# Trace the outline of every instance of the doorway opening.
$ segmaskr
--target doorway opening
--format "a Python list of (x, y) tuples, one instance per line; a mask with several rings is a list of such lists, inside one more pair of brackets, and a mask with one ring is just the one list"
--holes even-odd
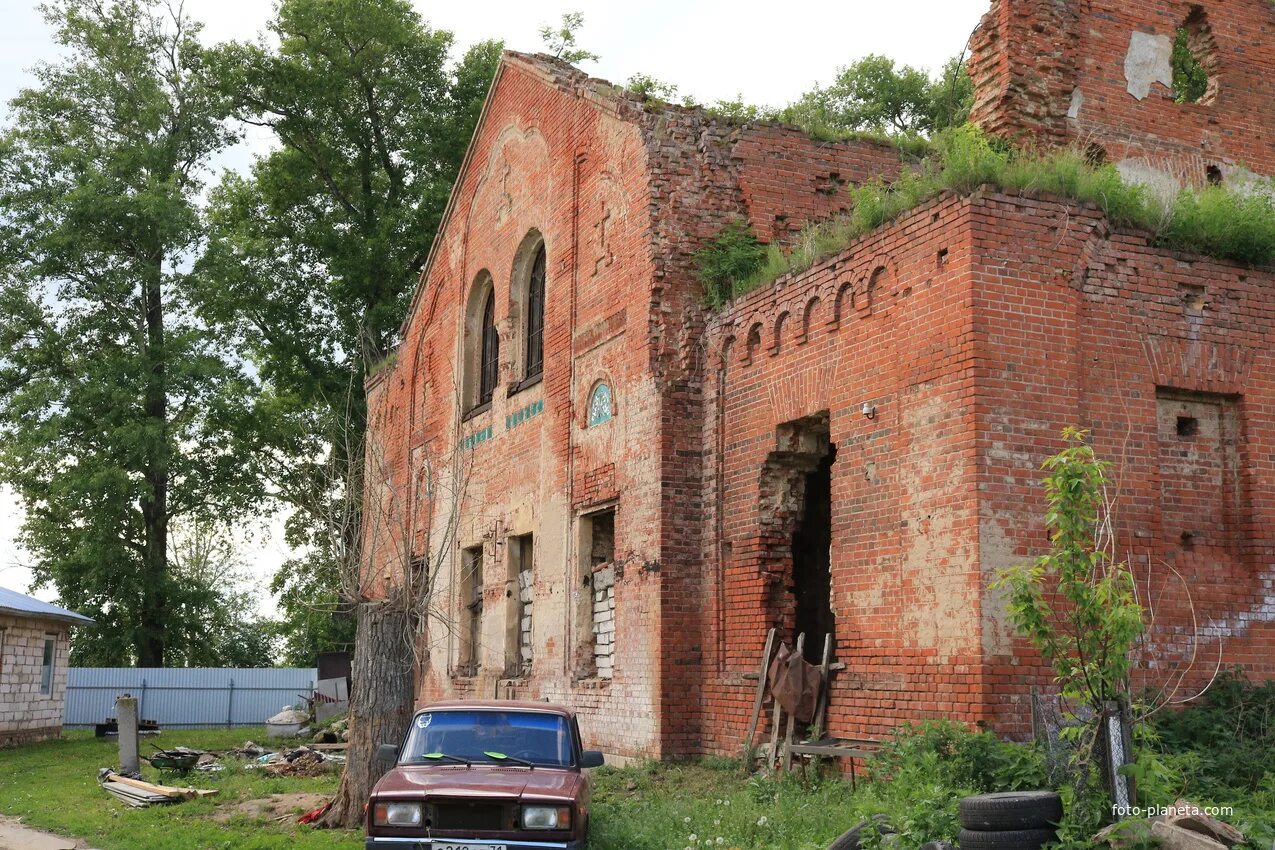
[(832, 468), (836, 459), (836, 449), (830, 439), (829, 415), (826, 411), (778, 425), (776, 447), (769, 455), (763, 467), (760, 492), (762, 512), (760, 534), (762, 567), (770, 579), (768, 619), (793, 643), (799, 634), (805, 634), (804, 657), (813, 663), (821, 662), (825, 638), (836, 634), (831, 570), (832, 514)]
[(803, 506), (793, 533), (792, 544), (793, 574), (792, 592), (795, 598), (794, 628), (796, 633), (805, 635), (804, 654), (807, 661), (816, 664), (821, 662), (826, 635), (835, 635), (835, 616), (832, 606), (831, 561), (831, 470), (836, 458), (836, 447), (830, 445), (814, 470), (805, 475)]

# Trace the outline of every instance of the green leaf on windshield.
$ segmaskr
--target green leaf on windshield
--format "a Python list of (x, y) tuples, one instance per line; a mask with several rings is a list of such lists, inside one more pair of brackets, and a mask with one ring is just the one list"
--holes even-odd
[(432, 759), (441, 759), (445, 757), (445, 754), (438, 752), (434, 752), (432, 753), (427, 753), (422, 755), (423, 758)]
[(497, 760), (504, 760), (508, 758), (508, 755), (498, 752), (484, 752), (484, 755)]

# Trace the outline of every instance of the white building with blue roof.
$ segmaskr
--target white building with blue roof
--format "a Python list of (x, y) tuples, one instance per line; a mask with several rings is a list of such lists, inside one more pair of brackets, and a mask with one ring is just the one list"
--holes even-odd
[(71, 627), (92, 624), (93, 619), (0, 586), (0, 747), (57, 737), (62, 729)]

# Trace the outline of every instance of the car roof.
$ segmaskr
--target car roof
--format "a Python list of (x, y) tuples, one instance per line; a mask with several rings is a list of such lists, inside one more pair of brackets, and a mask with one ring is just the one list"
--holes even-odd
[(519, 700), (496, 700), (471, 699), (467, 700), (443, 700), (426, 703), (416, 713), (455, 709), (524, 711), (557, 714), (574, 718), (576, 712), (565, 706), (541, 701)]

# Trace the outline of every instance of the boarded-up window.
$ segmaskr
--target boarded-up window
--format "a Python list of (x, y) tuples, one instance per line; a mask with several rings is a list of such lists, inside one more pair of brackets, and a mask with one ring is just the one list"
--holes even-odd
[(1166, 537), (1187, 549), (1229, 545), (1238, 527), (1237, 521), (1241, 503), (1240, 495), (1238, 418), (1232, 397), (1201, 393), (1188, 393), (1162, 389), (1157, 394), (1160, 496), (1161, 516)]
[(613, 673), (615, 629), (615, 511), (614, 508), (581, 516), (581, 590), (577, 613), (577, 677), (611, 678)]
[(533, 535), (528, 535), (509, 537), (509, 552), (508, 599), (506, 633), (506, 676), (512, 678), (530, 675), (533, 655), (532, 638), (533, 572), (534, 552)]

